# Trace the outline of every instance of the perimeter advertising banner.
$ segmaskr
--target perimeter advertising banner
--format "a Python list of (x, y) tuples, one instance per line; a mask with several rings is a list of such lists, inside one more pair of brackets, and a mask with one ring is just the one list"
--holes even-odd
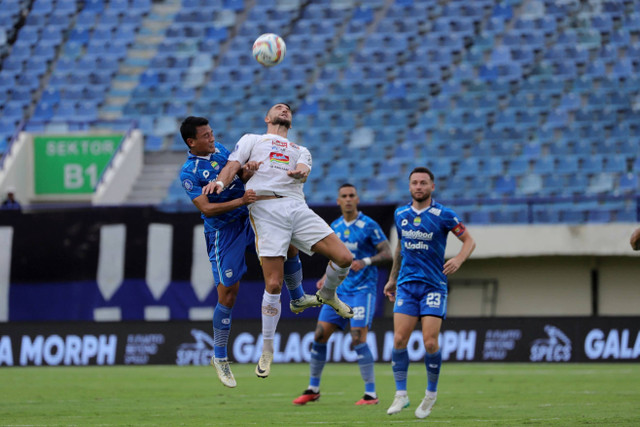
[[(89, 322), (31, 323), (14, 322), (3, 325), (0, 337), (0, 366), (34, 366), (131, 365), (163, 364), (168, 365), (207, 365), (213, 353), (213, 341), (210, 322), (133, 322), (93, 323)], [(585, 318), (472, 318), (447, 320), (440, 337), (443, 360), (453, 362), (521, 362), (544, 363), (597, 362), (621, 362), (638, 361), (640, 357), (640, 317), (589, 317)], [(284, 320), (280, 322), (275, 340), (274, 363), (297, 363), (309, 361), (316, 320), (300, 319), (295, 321)], [(256, 363), (260, 356), (262, 346), (260, 320), (240, 320), (233, 323), (229, 347), (229, 358), (237, 363)], [(368, 340), (376, 362), (390, 362), (393, 343), (393, 326), (390, 318), (376, 319)], [(355, 362), (358, 355), (350, 348), (351, 340), (349, 333), (335, 333), (329, 342), (328, 357), (331, 362)], [(415, 330), (409, 340), (408, 349), (410, 361), (422, 361), (424, 356), (421, 331)]]

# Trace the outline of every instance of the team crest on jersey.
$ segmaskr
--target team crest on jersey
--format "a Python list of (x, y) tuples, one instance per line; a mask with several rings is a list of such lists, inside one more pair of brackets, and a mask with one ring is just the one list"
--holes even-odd
[(403, 305), (403, 299), (397, 299), (396, 301), (396, 305), (399, 307)]
[(421, 217), (415, 217), (413, 221), (413, 225), (417, 227), (418, 226), (420, 226), (421, 222), (422, 222)]
[(189, 179), (184, 179), (182, 183), (183, 187), (185, 190), (190, 191), (193, 189), (193, 182)]
[(219, 164), (215, 161), (211, 161), (210, 163), (214, 170), (218, 170), (220, 168)]
[(282, 153), (272, 152), (271, 151), (269, 158), (270, 158), (270, 162), (282, 164), (289, 164), (290, 158), (286, 155)]
[(345, 238), (349, 238), (350, 234), (350, 229), (349, 231), (348, 229), (344, 231), (344, 236)]
[(232, 269), (228, 269), (225, 271), (225, 275), (227, 278), (231, 278), (233, 275), (233, 271)]

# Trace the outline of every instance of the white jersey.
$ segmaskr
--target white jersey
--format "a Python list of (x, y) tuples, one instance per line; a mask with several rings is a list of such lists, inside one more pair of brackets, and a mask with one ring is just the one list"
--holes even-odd
[(257, 195), (268, 195), (275, 194), (304, 200), (303, 185), (300, 179), (295, 179), (287, 175), (287, 171), (294, 170), (299, 163), (306, 165), (311, 169), (312, 163), (311, 154), (306, 148), (291, 142), (286, 138), (273, 134), (245, 134), (237, 143), (233, 151), (229, 157), (229, 161), (236, 161), (243, 165), (250, 161), (262, 162), (259, 168), (245, 185), (245, 189), (253, 189)]

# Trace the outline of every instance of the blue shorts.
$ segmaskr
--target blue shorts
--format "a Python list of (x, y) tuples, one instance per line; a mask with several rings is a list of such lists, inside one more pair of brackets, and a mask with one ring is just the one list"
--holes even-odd
[(415, 283), (405, 283), (398, 285), (396, 293), (396, 298), (394, 306), (394, 313), (401, 313), (416, 317), (429, 316), (441, 317), (443, 320), (446, 316), (447, 296), (447, 292), (423, 283), (413, 282)]
[(226, 287), (231, 286), (240, 280), (247, 269), (245, 261), (245, 252), (248, 246), (254, 247), (255, 241), (253, 232), (248, 219), (231, 222), (222, 229), (207, 233), (205, 233), (205, 237), (210, 261), (211, 262), (215, 285), (222, 284)]
[(367, 293), (350, 296), (340, 296), (339, 298), (345, 303), (352, 307), (354, 313), (354, 317), (350, 319), (343, 318), (336, 313), (334, 309), (326, 304), (322, 306), (318, 320), (337, 325), (341, 330), (345, 330), (347, 323), (350, 322), (350, 328), (362, 328), (366, 327), (371, 328), (373, 317), (375, 310), (376, 294)]

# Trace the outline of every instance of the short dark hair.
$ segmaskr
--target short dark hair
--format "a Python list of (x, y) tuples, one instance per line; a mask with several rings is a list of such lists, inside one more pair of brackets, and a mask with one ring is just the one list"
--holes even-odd
[(356, 185), (354, 185), (350, 183), (346, 183), (342, 184), (339, 188), (340, 191), (343, 188), (351, 187), (357, 190), (355, 186)]
[(197, 134), (197, 128), (201, 126), (209, 125), (209, 121), (204, 117), (190, 116), (184, 119), (180, 127), (180, 132), (184, 142), (189, 146), (186, 139), (195, 139)]
[(435, 177), (431, 170), (429, 168), (425, 167), (415, 167), (411, 172), (409, 176), (409, 179), (411, 179), (411, 176), (415, 173), (427, 173), (430, 177), (433, 183), (434, 181), (435, 183)]

